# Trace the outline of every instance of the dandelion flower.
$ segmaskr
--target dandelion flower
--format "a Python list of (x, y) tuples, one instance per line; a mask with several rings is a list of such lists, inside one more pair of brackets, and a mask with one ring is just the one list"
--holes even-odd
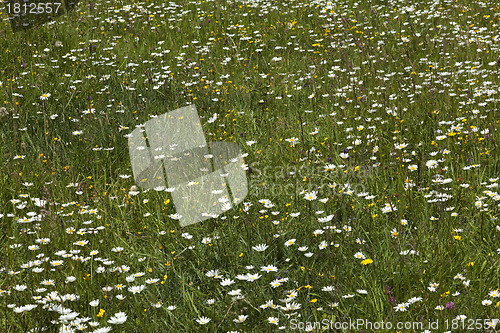
[(362, 265), (367, 265), (373, 263), (373, 260), (371, 259), (366, 259), (362, 261), (361, 262)]

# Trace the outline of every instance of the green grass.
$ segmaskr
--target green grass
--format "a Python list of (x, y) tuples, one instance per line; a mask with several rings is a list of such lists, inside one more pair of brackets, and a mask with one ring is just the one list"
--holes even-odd
[[(499, 210), (498, 177), (499, 71), (500, 7), (477, 1), (415, 3), (413, 9), (403, 3), (381, 1), (301, 2), (178, 1), (177, 6), (161, 1), (85, 1), (53, 23), (14, 33), (6, 19), (0, 25), (0, 239), (0, 299), (2, 332), (66, 332), (79, 327), (85, 332), (107, 332), (106, 326), (118, 332), (291, 332), (307, 323), (390, 322), (394, 326), (377, 331), (423, 332), (433, 322), (432, 332), (488, 331), (483, 319), (500, 318)], [(244, 202), (219, 217), (182, 228), (170, 215), (176, 213), (170, 194), (153, 190), (130, 193), (134, 182), (125, 135), (150, 118), (195, 103), (208, 141), (236, 142), (246, 155), (249, 193)], [(129, 316), (123, 324), (107, 323), (119, 311)], [(223, 287), (219, 278), (206, 276), (212, 270), (235, 283)], [(236, 278), (247, 273), (262, 275), (252, 283)], [(396, 329), (396, 323), (419, 322), (425, 326)], [(373, 329), (345, 327), (337, 331), (369, 331)], [(146, 286), (136, 295), (128, 290), (134, 286)], [(252, 249), (259, 244), (269, 245), (263, 253)], [(276, 272), (260, 271), (266, 265), (275, 265)], [(208, 324), (198, 324), (199, 317), (211, 318)], [(241, 324), (233, 321), (241, 315), (248, 316)], [(66, 312), (75, 313), (75, 319), (61, 317)], [(284, 278), (277, 288), (269, 283)], [(240, 288), (242, 298), (230, 294)], [(280, 319), (277, 325), (270, 323), (270, 317)], [(37, 306), (30, 310), (20, 307), (31, 304)], [(305, 199), (315, 190), (315, 200)], [(43, 286), (45, 280), (53, 280), (53, 285)], [(97, 307), (88, 303), (99, 299)], [(327, 331), (322, 324), (316, 331)]]

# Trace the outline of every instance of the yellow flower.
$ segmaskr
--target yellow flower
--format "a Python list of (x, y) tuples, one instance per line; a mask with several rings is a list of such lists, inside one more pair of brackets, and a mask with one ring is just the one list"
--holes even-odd
[(95, 316), (99, 317), (103, 317), (103, 316), (105, 312), (105, 310), (104, 309), (100, 309), (99, 313)]
[(461, 236), (457, 235), (456, 235), (453, 237), (457, 240), (461, 240)]
[(313, 299), (309, 301), (312, 303), (316, 303), (317, 301), (317, 299)]
[(362, 265), (367, 265), (373, 263), (373, 260), (371, 259), (366, 259), (362, 261), (361, 262)]

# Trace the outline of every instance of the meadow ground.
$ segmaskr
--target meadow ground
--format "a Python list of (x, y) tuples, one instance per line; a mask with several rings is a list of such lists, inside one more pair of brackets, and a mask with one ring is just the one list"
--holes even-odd
[[(0, 285), (0, 332), (267, 332), (272, 331), (425, 332), (494, 331), (495, 319), (500, 318), (499, 167), (498, 151), (500, 48), (500, 7), (492, 1), (311, 1), (97, 1), (81, 1), (73, 10), (40, 27), (13, 32), (7, 18), (6, 1), (2, 2), (0, 33)], [(245, 155), (249, 193), (244, 202), (216, 218), (181, 228), (167, 189), (136, 190), (128, 153), (127, 134), (153, 117), (189, 104), (197, 106), (207, 140), (238, 143)]]

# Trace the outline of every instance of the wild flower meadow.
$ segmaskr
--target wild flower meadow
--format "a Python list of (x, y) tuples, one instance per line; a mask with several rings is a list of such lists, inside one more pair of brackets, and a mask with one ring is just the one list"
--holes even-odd
[[(0, 43), (0, 332), (269, 332), (273, 331), (402, 332), (494, 332), (500, 313), (500, 250), (499, 193), (500, 163), (496, 143), (499, 138), (500, 6), (493, 1), (352, 1), (220, 1), (100, 1), (80, 1), (73, 10), (40, 27), (13, 32), (7, 18), (6, 1), (1, 4)], [(141, 189), (133, 179), (126, 138), (132, 130), (154, 117), (189, 104), (196, 104), (207, 140), (237, 143), (246, 157), (249, 192), (243, 203), (217, 217), (181, 229), (169, 188)], [(341, 327), (334, 324), (360, 320), (392, 323), (392, 328)], [(416, 323), (423, 325), (397, 328), (396, 323)]]

